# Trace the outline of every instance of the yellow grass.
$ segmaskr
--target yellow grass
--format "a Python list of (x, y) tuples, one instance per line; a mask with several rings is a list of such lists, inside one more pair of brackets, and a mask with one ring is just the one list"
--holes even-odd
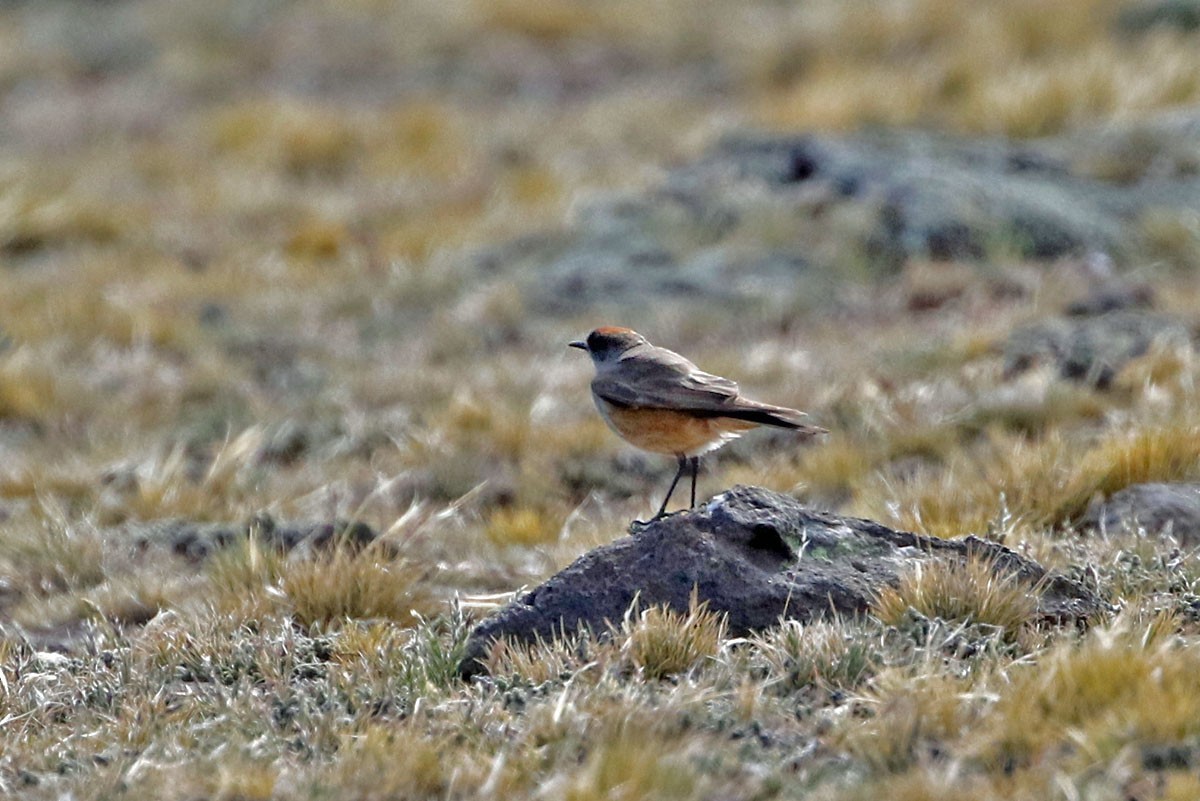
[(955, 459), (937, 476), (900, 487), (897, 503), (901, 525), (942, 536), (986, 531), (990, 523), (1008, 514), (1030, 527), (1068, 525), (1077, 520), (1095, 498), (1102, 498), (1133, 484), (1155, 481), (1176, 481), (1194, 479), (1200, 469), (1200, 428), (1186, 418), (1165, 424), (1130, 430), (1113, 429), (1091, 445), (1066, 440), (1058, 432), (1037, 443), (1020, 438), (994, 437), (987, 448), (972, 457)]
[(689, 610), (685, 615), (657, 605), (639, 610), (636, 601), (627, 613), (620, 630), (622, 637), (621, 652), (627, 662), (642, 675), (649, 679), (661, 678), (690, 670), (716, 654), (727, 627), (725, 615), (708, 611), (706, 603), (698, 602), (694, 592)]
[(329, 627), (348, 619), (388, 619), (402, 626), (410, 625), (423, 614), (427, 615), (441, 608), (432, 594), (422, 583), (425, 571), (419, 566), (400, 559), (382, 559), (375, 548), (356, 554), (340, 548), (329, 556), (290, 564), (280, 578), (279, 587), (286, 597), (295, 620), (304, 625)]
[[(740, 218), (727, 255), (799, 248), (813, 267), (760, 305), (707, 304), (676, 294), (575, 316), (546, 314), (512, 278), (559, 260), (571, 225), (616, 193), (639, 193), (728, 133), (842, 131), (891, 122), (963, 133), (1034, 136), (1113, 126), (1200, 102), (1200, 52), (1192, 32), (1122, 29), (1119, 0), (915, 0), (779, 2), (575, 0), (141, 3), (0, 3), (0, 572), (0, 794), (38, 799), (631, 798), (1196, 798), (1196, 556), (1129, 533), (1088, 539), (1068, 530), (1093, 499), (1140, 481), (1200, 479), (1193, 351), (1159, 347), (1128, 365), (1105, 392), (1045, 376), (1011, 381), (1001, 376), (1001, 346), (1015, 325), (1052, 313), (1095, 283), (1076, 259), (1028, 264), (997, 246), (993, 265), (920, 265), (879, 284), (860, 243), (879, 226), (876, 205), (813, 199), (809, 216), (766, 199)], [(1093, 634), (1023, 627), (1029, 598), (972, 566), (909, 576), (873, 619), (787, 623), (739, 640), (711, 610), (639, 608), (594, 638), (494, 647), (491, 678), (466, 685), (454, 673), (470, 628), (490, 603), (537, 584), (657, 505), (673, 465), (627, 451), (596, 416), (586, 389), (592, 368), (564, 345), (600, 323), (629, 324), (740, 382), (753, 396), (806, 409), (832, 436), (804, 445), (761, 430), (705, 460), (702, 493), (749, 481), (925, 533), (992, 535), (1095, 584), (1129, 616)], [(363, 520), (387, 536), (368, 550), (281, 554), (256, 535), (202, 562), (131, 546), (139, 526), (176, 518), (240, 526), (262, 511), (281, 521)], [(1130, 222), (1131, 269), (1154, 287), (1160, 307), (1197, 329), (1197, 220), (1166, 206)], [(1194, 141), (1152, 129), (1066, 156), (1081, 173), (1134, 186), (1157, 171), (1195, 172)], [(641, 221), (687, 258), (713, 232), (667, 204)], [(280, 458), (272, 438), (289, 425), (303, 444)], [(943, 303), (916, 314), (908, 307), (919, 294)], [(912, 606), (928, 626), (896, 617)]]
[(873, 605), (873, 612), (886, 624), (895, 626), (903, 624), (906, 613), (911, 609), (924, 616), (948, 621), (995, 626), (1011, 638), (1032, 621), (1037, 607), (1036, 590), (1000, 569), (994, 561), (975, 559), (962, 564), (939, 564), (919, 565), (910, 573), (903, 575), (897, 587), (883, 587)]

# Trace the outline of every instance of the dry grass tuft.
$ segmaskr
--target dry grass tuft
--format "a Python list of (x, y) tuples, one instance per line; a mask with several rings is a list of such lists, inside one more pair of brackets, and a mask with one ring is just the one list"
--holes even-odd
[(1186, 211), (1168, 208), (1159, 208), (1144, 212), (1138, 222), (1139, 232), (1150, 255), (1177, 269), (1194, 270), (1200, 267), (1200, 215), (1193, 211)]
[(281, 599), (278, 584), (286, 568), (287, 556), (277, 549), (265, 543), (252, 531), (249, 537), (219, 551), (210, 560), (206, 569), (213, 590), (212, 603), (217, 609), (223, 611), (243, 610), (250, 614), (261, 614), (277, 608)]
[(1069, 484), (1057, 508), (1052, 510), (1051, 520), (1075, 520), (1085, 511), (1089, 502), (1098, 495), (1107, 496), (1130, 485), (1155, 481), (1176, 481), (1194, 477), (1200, 469), (1200, 425), (1186, 424), (1150, 427), (1129, 433), (1119, 432), (1109, 437), (1085, 453), (1074, 481)]
[(803, 463), (793, 484), (803, 483), (806, 490), (819, 498), (828, 499), (836, 503), (849, 498), (867, 476), (878, 466), (879, 458), (878, 450), (851, 437), (834, 433), (823, 443), (813, 448), (805, 454)]
[(706, 603), (699, 603), (694, 591), (688, 612), (682, 614), (661, 605), (640, 609), (636, 600), (627, 612), (619, 631), (613, 631), (614, 635), (621, 638), (621, 653), (627, 664), (649, 679), (659, 679), (688, 671), (717, 654), (727, 629), (726, 615), (708, 611)]
[(360, 552), (337, 546), (329, 553), (288, 556), (251, 533), (250, 537), (216, 554), (208, 570), (218, 609), (240, 610), (242, 614), (257, 614), (273, 609), (289, 613), (305, 628), (323, 629), (340, 626), (344, 621), (385, 619), (408, 627), (422, 617), (438, 611), (440, 604), (428, 583), (426, 569), (401, 556), (383, 556), (378, 548), (368, 548)]
[(553, 0), (541, 3), (531, 3), (524, 0), (498, 0), (475, 4), (485, 13), (487, 25), (534, 38), (551, 42), (577, 36), (596, 26), (602, 19), (599, 13), (587, 5), (571, 0)]
[(779, 90), (763, 92), (761, 115), (770, 122), (786, 128), (852, 128), (863, 124), (940, 124), (973, 131), (1022, 136), (1047, 135), (1089, 118), (1194, 101), (1200, 93), (1187, 36), (1164, 34), (1149, 41), (1114, 36), (1114, 18), (1122, 2), (1069, 2), (1058, 5), (1053, 19), (1033, 0), (955, 3), (950, 0), (922, 0), (916, 3), (886, 2), (850, 9), (821, 4), (804, 32), (782, 28), (773, 38), (778, 45), (760, 49), (761, 67), (781, 77)]
[(597, 739), (597, 745), (577, 768), (563, 771), (557, 778), (546, 785), (539, 797), (572, 801), (599, 801), (617, 798), (630, 801), (645, 800), (694, 798), (701, 782), (674, 739), (661, 736), (630, 724), (604, 732)]
[(9, 421), (45, 423), (52, 419), (59, 406), (59, 384), (61, 377), (57, 375), (50, 363), (43, 359), (35, 349), (28, 347), (11, 348), (9, 343), (0, 342), (0, 421)]
[(1191, 346), (1169, 345), (1153, 345), (1147, 353), (1131, 361), (1116, 376), (1114, 387), (1133, 396), (1144, 398), (1148, 405), (1157, 405), (1165, 402), (1178, 403), (1195, 390), (1196, 363), (1197, 353)]
[(185, 445), (177, 445), (164, 455), (139, 465), (133, 491), (122, 498), (121, 514), (135, 519), (152, 520), (175, 517), (204, 520), (212, 518), (214, 510), (223, 517), (248, 515), (257, 510), (252, 500), (260, 472), (259, 455), (265, 436), (263, 428), (252, 427), (226, 439), (205, 464), (196, 458)]
[(550, 542), (558, 538), (561, 528), (557, 521), (549, 519), (543, 510), (524, 506), (498, 508), (489, 515), (485, 530), (487, 537), (494, 543), (501, 546), (514, 545), (533, 546)]
[(292, 229), (288, 237), (285, 250), (291, 256), (299, 259), (328, 260), (337, 258), (350, 243), (350, 233), (345, 225), (337, 221), (319, 218), (312, 218), (297, 223)]
[(880, 591), (872, 607), (875, 615), (886, 625), (896, 626), (902, 623), (910, 609), (926, 617), (970, 624), (982, 624), (999, 628), (1010, 638), (1015, 637), (1019, 630), (1032, 621), (1037, 609), (1036, 590), (1005, 571), (995, 561), (971, 559), (962, 564), (939, 562), (917, 564), (915, 569), (903, 576), (895, 587), (886, 587)]
[(811, 684), (840, 689), (854, 687), (870, 673), (873, 659), (869, 649), (839, 621), (818, 621), (805, 624), (795, 620), (782, 620), (778, 626), (750, 637), (750, 645), (769, 667), (768, 680), (778, 692), (787, 693)]
[(227, 108), (213, 121), (213, 143), (219, 151), (235, 153), (255, 163), (270, 163), (280, 170), (297, 177), (319, 175), (332, 176), (343, 172), (358, 154), (361, 140), (345, 115), (334, 109), (296, 102), (272, 103), (259, 100)]
[(361, 732), (346, 735), (339, 749), (342, 758), (332, 765), (323, 766), (312, 772), (309, 784), (313, 795), (331, 795), (360, 798), (436, 798), (453, 797), (450, 791), (455, 784), (471, 786), (469, 777), (475, 774), (475, 782), (479, 782), (478, 767), (468, 762), (447, 763), (443, 758), (452, 743), (427, 737), (417, 726), (371, 725)]
[(877, 676), (868, 691), (856, 701), (861, 719), (845, 718), (833, 735), (834, 742), (878, 772), (898, 773), (929, 759), (966, 734), (975, 721), (986, 697), (973, 695), (973, 679), (931, 671), (915, 672), (909, 669), (893, 669)]
[(995, 704), (971, 736), (977, 751), (995, 764), (1022, 764), (1060, 749), (1078, 748), (1078, 760), (1110, 760), (1130, 743), (1162, 745), (1185, 742), (1200, 735), (1200, 703), (1192, 689), (1200, 661), (1194, 648), (1182, 646), (1160, 621), (1144, 631), (1125, 617), (1108, 628), (1095, 631), (1079, 643), (1061, 643), (1039, 658), (1036, 664), (1011, 668)]
[(376, 549), (369, 548), (359, 553), (339, 548), (330, 555), (303, 560), (293, 560), (288, 563), (279, 579), (279, 588), (284, 594), (294, 618), (303, 626), (322, 628), (339, 624), (348, 619), (369, 620), (378, 618), (391, 620), (403, 626), (410, 626), (422, 616), (427, 616), (437, 611), (439, 604), (426, 582), (426, 569), (403, 558), (382, 558)]
[(1106, 496), (1133, 484), (1155, 481), (1185, 481), (1200, 476), (1200, 427), (1186, 417), (1155, 425), (1130, 430), (1118, 427), (1090, 445), (1065, 438), (1057, 429), (1038, 442), (994, 433), (986, 444), (967, 459), (960, 455), (941, 472), (896, 485), (898, 498), (894, 505), (901, 525), (941, 537), (985, 532), (999, 519), (1012, 517), (1028, 528), (1069, 525), (1080, 518), (1094, 498)]
[(64, 511), (50, 507), (41, 519), (27, 519), (0, 524), (0, 580), (7, 591), (18, 596), (44, 597), (66, 592), (83, 592), (99, 584), (105, 579), (104, 561), (107, 545), (97, 530), (86, 523), (68, 520)]
[(170, 567), (163, 566), (157, 571), (147, 571), (111, 578), (84, 596), (91, 613), (85, 617), (99, 617), (103, 620), (122, 626), (138, 626), (146, 623), (162, 611), (183, 606), (200, 591), (203, 581), (195, 577), (180, 578)]
[(587, 664), (589, 653), (589, 643), (582, 634), (574, 637), (556, 637), (549, 641), (539, 640), (526, 644), (518, 643), (504, 637), (494, 642), (485, 659), (485, 664), (490, 675), (501, 677), (519, 677), (535, 685), (539, 685), (549, 681), (562, 680)]

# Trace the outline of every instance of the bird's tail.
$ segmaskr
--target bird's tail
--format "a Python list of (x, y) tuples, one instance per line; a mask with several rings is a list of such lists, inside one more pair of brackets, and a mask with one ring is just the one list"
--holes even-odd
[(828, 433), (826, 429), (806, 423), (803, 419), (808, 416), (803, 412), (788, 408), (756, 403), (752, 404), (747, 403), (743, 405), (722, 411), (719, 416), (737, 419), (768, 426), (798, 431), (811, 436)]

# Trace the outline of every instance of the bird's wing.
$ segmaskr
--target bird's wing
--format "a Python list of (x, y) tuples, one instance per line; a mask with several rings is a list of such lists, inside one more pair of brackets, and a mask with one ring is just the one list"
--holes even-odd
[(631, 351), (621, 358), (616, 368), (597, 375), (592, 384), (592, 390), (600, 397), (616, 405), (644, 408), (689, 409), (701, 411), (719, 411), (738, 398), (739, 388), (734, 381), (701, 371), (685, 358), (665, 349), (654, 348), (643, 351)]

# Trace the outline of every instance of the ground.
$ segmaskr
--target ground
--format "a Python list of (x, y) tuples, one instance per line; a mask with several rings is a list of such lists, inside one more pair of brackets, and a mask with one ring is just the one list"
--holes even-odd
[[(751, 306), (669, 295), (636, 307), (544, 309), (520, 288), (551, 243), (617, 195), (645, 192), (731, 135), (922, 128), (967, 137), (1040, 137), (1119, 128), (1200, 105), (1200, 56), (1195, 3), (1062, 0), (1051, 14), (1036, 0), (884, 0), (876, 3), (575, 0), (87, 2), (7, 2), (0, 18), (0, 791), (26, 798), (881, 798), (1193, 799), (1200, 795), (1198, 556), (1167, 538), (1081, 528), (1093, 500), (1139, 482), (1200, 479), (1196, 352), (1187, 337), (1157, 341), (1100, 383), (1066, 377), (1053, 365), (1006, 365), (1010, 336), (1088, 296), (1097, 278), (1150, 287), (1153, 307), (1195, 337), (1200, 321), (1200, 221), (1168, 204), (1129, 222), (1137, 244), (1117, 253), (1033, 257), (1001, 240), (966, 259), (907, 258), (884, 268), (846, 242), (864, 230), (852, 207), (818, 218), (756, 217), (756, 241), (799, 236), (823, 281)], [(565, 345), (600, 323), (630, 325), (766, 401), (804, 409), (832, 435), (809, 446), (758, 431), (705, 460), (702, 496), (742, 482), (784, 491), (819, 506), (936, 536), (985, 535), (1099, 590), (1114, 612), (1075, 630), (1012, 623), (1023, 601), (969, 573), (915, 577), (867, 618), (778, 627), (737, 640), (707, 611), (632, 613), (603, 638), (494, 652), (491, 679), (464, 685), (454, 671), (471, 624), (521, 587), (536, 584), (656, 508), (675, 462), (626, 450), (589, 406), (589, 360)], [(262, 529), (270, 520), (364, 521), (382, 536), (363, 552), (283, 556), (256, 535), (201, 558), (134, 543), (170, 519)], [(1115, 182), (1196, 166), (1194, 132), (1097, 155), (1088, 169)], [(953, 586), (980, 604), (938, 604)]]

